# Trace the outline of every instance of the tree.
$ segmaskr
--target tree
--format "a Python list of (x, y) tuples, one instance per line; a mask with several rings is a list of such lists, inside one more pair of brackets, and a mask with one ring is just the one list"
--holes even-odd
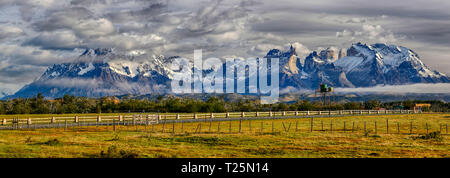
[(371, 100), (369, 101), (368, 101), (364, 103), (365, 107), (365, 109), (374, 109), (378, 108), (381, 104), (382, 103), (376, 100)]
[(344, 109), (349, 110), (357, 110), (362, 109), (362, 107), (360, 103), (356, 102), (348, 102), (343, 104), (344, 108)]

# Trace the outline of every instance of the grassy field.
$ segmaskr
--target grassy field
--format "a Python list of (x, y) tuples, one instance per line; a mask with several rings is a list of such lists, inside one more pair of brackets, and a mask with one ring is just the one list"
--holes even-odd
[[(314, 118), (313, 123), (313, 129), (311, 133), (311, 119), (255, 120), (251, 121), (234, 121), (190, 123), (179, 124), (163, 123), (153, 126), (116, 126), (116, 132), (112, 132), (112, 127), (89, 127), (61, 129), (21, 130), (0, 130), (0, 158), (24, 158), (77, 158), (81, 157), (92, 158), (110, 157), (119, 158), (173, 158), (177, 157), (200, 158), (307, 158), (396, 158), (450, 157), (450, 142), (447, 129), (450, 122), (450, 114), (421, 114), (419, 115), (369, 116), (353, 116), (333, 118)], [(389, 130), (387, 130), (387, 118), (389, 122)]]

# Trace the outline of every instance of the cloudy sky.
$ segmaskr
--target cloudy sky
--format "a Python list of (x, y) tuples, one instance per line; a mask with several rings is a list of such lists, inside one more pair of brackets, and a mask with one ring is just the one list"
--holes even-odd
[(305, 54), (312, 50), (334, 46), (340, 48), (348, 48), (353, 42), (374, 43), (378, 42), (401, 45), (412, 49), (417, 52), (429, 67), (450, 75), (450, 0), (440, 0), (326, 0), (303, 1), (297, 0), (192, 0), (0, 0), (0, 91), (13, 92), (39, 77), (49, 65), (71, 61), (82, 52), (83, 48), (113, 48), (123, 51), (191, 57), (194, 49), (202, 49), (206, 55), (215, 57), (232, 56), (261, 56), (271, 48), (285, 48), (290, 44), (295, 44), (301, 54)]

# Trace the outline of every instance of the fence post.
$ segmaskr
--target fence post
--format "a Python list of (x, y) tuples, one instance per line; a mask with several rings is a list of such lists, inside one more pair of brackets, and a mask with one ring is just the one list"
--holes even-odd
[(321, 124), (321, 130), (324, 131), (324, 124), (322, 119)]
[(274, 121), (272, 121), (272, 133), (274, 133)]
[(245, 113), (243, 111), (241, 114), (242, 119), (243, 118), (245, 117)]
[(80, 122), (79, 121), (79, 117), (77, 116), (75, 116), (74, 121), (76, 123)]
[[(78, 129), (81, 129), (81, 121), (78, 120)], [(78, 116), (77, 117), (79, 120)]]
[(113, 119), (113, 130), (115, 133), (116, 130), (115, 119)]
[(184, 122), (182, 120), (181, 125), (181, 132), (183, 135), (184, 131)]
[(56, 121), (55, 117), (51, 117), (51, 123), (55, 123)]
[(231, 126), (232, 128), (232, 121), (230, 119), (229, 124), (229, 132), (230, 134), (232, 130)]
[(390, 120), (386, 119), (387, 126), (387, 130), (386, 133), (389, 134), (389, 121)]
[(32, 124), (31, 119), (32, 118), (28, 118), (27, 121), (27, 126), (29, 130), (31, 127), (31, 122)]
[(295, 116), (298, 116), (299, 114), (299, 112), (297, 110), (295, 113)]
[(175, 121), (172, 121), (172, 133), (174, 136), (175, 132)]
[(261, 121), (261, 133), (263, 133), (263, 121)]
[(226, 114), (226, 118), (229, 118), (230, 117), (230, 113), (228, 111)]
[(97, 118), (96, 125), (95, 124), (96, 128), (95, 128), (97, 132), (99, 125), (99, 120)]
[(152, 128), (151, 132), (154, 133), (155, 129), (154, 131), (154, 126), (155, 124), (153, 122), (152, 126), (151, 130)]
[(194, 119), (198, 119), (198, 116), (196, 112), (194, 115)]
[(344, 129), (343, 129), (345, 133), (346, 131), (346, 121), (344, 121)]
[(101, 116), (97, 116), (97, 122), (102, 122), (102, 120)]
[(307, 114), (308, 115), (310, 115), (310, 111), (308, 109)]
[(354, 132), (354, 130), (355, 122), (353, 120), (352, 127), (352, 132)]
[(259, 117), (259, 112), (256, 112), (256, 117)]
[(211, 132), (212, 130), (211, 131), (212, 123), (212, 117), (210, 120), (209, 129), (209, 133), (213, 133)]
[(241, 133), (242, 119), (240, 119), (239, 122), (239, 133)]
[(64, 130), (65, 132), (68, 126), (67, 121), (67, 119), (65, 119), (65, 120), (65, 125)]
[(330, 132), (333, 132), (333, 120), (331, 120), (330, 125)]
[(214, 118), (214, 113), (210, 113), (210, 117), (211, 119)]
[(269, 111), (269, 117), (272, 117), (273, 115), (272, 111)]
[(6, 119), (2, 119), (2, 125), (6, 125), (7, 121)]
[(413, 124), (411, 120), (410, 125), (410, 134), (412, 134)]
[(364, 121), (364, 132), (366, 133), (367, 132), (366, 127), (366, 121)]
[(286, 116), (286, 112), (284, 110), (282, 113), (282, 116)]
[(375, 134), (377, 134), (377, 122), (375, 121), (374, 125), (375, 123)]
[(164, 133), (165, 129), (165, 126), (166, 120), (164, 120), (162, 129), (162, 133)]

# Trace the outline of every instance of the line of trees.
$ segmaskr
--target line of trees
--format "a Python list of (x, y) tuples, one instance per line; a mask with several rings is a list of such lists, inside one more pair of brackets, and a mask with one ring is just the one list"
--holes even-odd
[(400, 106), (404, 109), (412, 109), (416, 103), (430, 103), (432, 107), (428, 110), (443, 112), (450, 111), (449, 104), (441, 101), (422, 101), (412, 100), (393, 102), (382, 102), (374, 100), (363, 102), (350, 102), (328, 106), (323, 106), (318, 102), (312, 102), (305, 100), (300, 100), (294, 103), (261, 104), (256, 100), (240, 100), (236, 102), (227, 102), (221, 97), (211, 97), (205, 101), (191, 98), (166, 97), (160, 96), (153, 100), (143, 99), (122, 98), (121, 100), (114, 97), (90, 98), (67, 95), (63, 97), (52, 100), (47, 100), (40, 93), (36, 97), (30, 98), (21, 98), (4, 101), (0, 101), (0, 114), (56, 114), (79, 113), (112, 113), (135, 112), (173, 112), (188, 113), (211, 112), (239, 112), (262, 111), (281, 111), (296, 110), (300, 111), (313, 110), (343, 110), (376, 109), (381, 108), (392, 109), (396, 109)]

